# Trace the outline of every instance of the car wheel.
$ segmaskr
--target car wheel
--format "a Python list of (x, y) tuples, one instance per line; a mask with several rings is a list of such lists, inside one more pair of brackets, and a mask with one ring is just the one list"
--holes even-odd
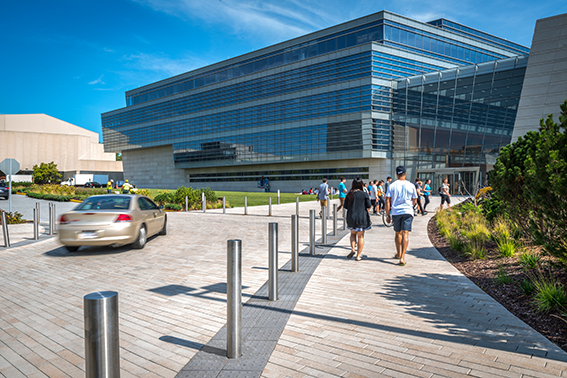
[(147, 239), (147, 235), (145, 226), (141, 225), (143, 226), (140, 228), (137, 240), (133, 243), (133, 248), (136, 249), (143, 249), (146, 243)]
[(65, 246), (65, 248), (66, 248), (68, 252), (74, 252), (79, 251), (77, 250), (81, 247), (75, 246)]
[(159, 234), (162, 235), (166, 235), (167, 233), (167, 217), (165, 217), (163, 227), (160, 232)]

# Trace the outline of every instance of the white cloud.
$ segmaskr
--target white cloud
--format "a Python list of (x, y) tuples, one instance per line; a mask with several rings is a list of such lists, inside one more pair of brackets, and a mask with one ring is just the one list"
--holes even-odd
[(106, 83), (102, 81), (102, 79), (104, 76), (104, 74), (102, 74), (98, 79), (91, 81), (87, 84), (91, 85), (102, 84), (104, 85)]
[(227, 26), (235, 33), (254, 33), (256, 38), (267, 40), (279, 40), (291, 38), (320, 29), (342, 21), (334, 15), (342, 13), (328, 12), (324, 9), (333, 9), (326, 2), (318, 1), (307, 4), (298, 0), (283, 0), (279, 1), (267, 0), (177, 0), (131, 0), (152, 8), (157, 11), (167, 13), (183, 19), (200, 20), (210, 24)]
[(137, 71), (147, 71), (165, 75), (168, 77), (180, 74), (209, 64), (209, 62), (205, 62), (195, 58), (189, 57), (174, 59), (168, 57), (164, 55), (159, 55), (143, 53), (125, 55), (123, 59), (128, 67)]

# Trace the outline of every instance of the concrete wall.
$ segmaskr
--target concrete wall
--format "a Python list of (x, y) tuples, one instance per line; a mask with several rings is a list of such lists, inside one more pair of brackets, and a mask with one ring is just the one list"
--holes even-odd
[(540, 119), (545, 118), (552, 113), (556, 122), (560, 113), (559, 105), (567, 99), (567, 13), (558, 16), (537, 20), (530, 54), (512, 138), (512, 143), (528, 131), (538, 129)]
[(99, 143), (97, 133), (79, 127), (43, 114), (32, 114), (30, 115), (0, 115), (0, 161), (6, 158), (15, 158), (20, 164), (21, 170), (32, 170), (34, 165), (54, 161), (57, 165), (59, 170), (63, 172), (72, 172), (79, 173), (84, 171), (97, 172), (122, 172), (122, 162), (117, 162), (115, 153), (105, 153), (103, 144)]
[(157, 147), (133, 150), (125, 150), (122, 154), (124, 173), (124, 179), (128, 179), (132, 183), (141, 188), (151, 188), (174, 189), (180, 186), (190, 186), (189, 181), (189, 175), (184, 169), (175, 169), (173, 158), (173, 147), (170, 145)]
[[(353, 159), (281, 164), (266, 164), (251, 166), (201, 168), (197, 169), (176, 169), (173, 160), (173, 150), (171, 146), (149, 148), (134, 150), (127, 150), (123, 152), (124, 178), (128, 179), (138, 187), (143, 188), (152, 188), (175, 189), (182, 185), (195, 188), (209, 187), (215, 190), (240, 191), (258, 191), (257, 181), (198, 182), (190, 182), (191, 174), (249, 172), (258, 171), (281, 170), (318, 169), (330, 168), (369, 167), (369, 179), (384, 179), (391, 174), (391, 160), (382, 158), (368, 159)], [(318, 186), (321, 180), (305, 180), (283, 181), (270, 181), (270, 191), (296, 192)], [(333, 187), (338, 187), (338, 180), (330, 180), (329, 184)]]

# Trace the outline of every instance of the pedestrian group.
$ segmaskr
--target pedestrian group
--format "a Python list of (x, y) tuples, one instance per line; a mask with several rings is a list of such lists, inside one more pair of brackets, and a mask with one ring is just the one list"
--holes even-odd
[[(345, 209), (347, 227), (350, 231), (350, 252), (347, 256), (348, 260), (355, 257), (356, 261), (363, 260), (364, 232), (372, 228), (371, 216), (385, 213), (386, 221), (394, 224), (396, 252), (394, 258), (399, 259), (399, 265), (406, 265), (405, 255), (409, 244), (409, 234), (412, 229), (412, 223), (415, 215), (419, 214), (423, 215), (427, 214), (427, 207), (430, 202), (431, 189), (431, 180), (422, 181), (418, 177), (413, 184), (406, 179), (407, 173), (405, 166), (398, 166), (396, 170), (397, 180), (393, 182), (391, 177), (387, 177), (386, 181), (376, 179), (365, 184), (359, 176), (352, 181), (350, 189), (347, 189), (346, 178), (341, 176), (337, 191), (339, 196), (340, 205), (337, 210)], [(315, 191), (321, 206), (321, 217), (323, 208), (327, 206), (330, 191), (326, 177)], [(448, 179), (445, 179), (438, 191), (441, 196), (441, 210), (445, 202), (450, 208), (450, 197)], [(423, 204), (420, 198), (423, 197)]]

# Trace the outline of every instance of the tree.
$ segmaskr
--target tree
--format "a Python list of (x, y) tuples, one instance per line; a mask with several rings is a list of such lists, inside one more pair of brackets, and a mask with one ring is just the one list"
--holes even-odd
[(116, 161), (122, 161), (122, 153), (116, 153)]
[(511, 218), (532, 235), (535, 242), (544, 246), (545, 250), (567, 265), (567, 99), (560, 107), (559, 123), (554, 122), (552, 115), (540, 121), (539, 130), (529, 132), (514, 143), (503, 148), (490, 175), (491, 184), (498, 198), (502, 199), (504, 207)]
[(34, 183), (39, 184), (44, 184), (49, 182), (53, 183), (57, 182), (61, 178), (61, 174), (57, 171), (57, 164), (51, 162), (47, 164), (42, 162), (39, 166), (34, 164), (33, 169), (33, 177)]

